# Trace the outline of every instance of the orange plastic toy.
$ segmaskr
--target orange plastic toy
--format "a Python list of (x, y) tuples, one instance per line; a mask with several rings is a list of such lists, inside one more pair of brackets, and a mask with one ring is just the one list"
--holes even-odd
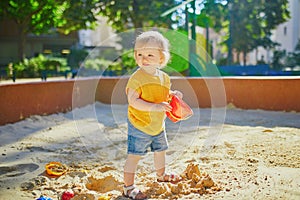
[(182, 120), (186, 120), (187, 119), (193, 115), (193, 112), (189, 105), (187, 104), (180, 98), (175, 95), (173, 95), (171, 100), (170, 104), (172, 108), (172, 111), (168, 112), (166, 112), (167, 117), (173, 122), (175, 123)]
[(46, 164), (45, 169), (46, 167), (46, 173), (49, 175), (56, 176), (60, 176), (64, 174), (67, 170), (67, 167), (59, 162), (48, 162), (50, 163)]

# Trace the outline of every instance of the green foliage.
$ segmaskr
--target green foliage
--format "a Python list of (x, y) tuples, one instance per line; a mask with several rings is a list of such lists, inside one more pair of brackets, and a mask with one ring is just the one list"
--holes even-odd
[(272, 48), (276, 45), (270, 39), (271, 31), (280, 24), (288, 20), (289, 16), (288, 5), (288, 0), (274, 0), (270, 1), (260, 0), (227, 0), (227, 4), (224, 4), (224, 1), (221, 2), (217, 0), (206, 0), (204, 11), (213, 19), (213, 28), (217, 31), (223, 30), (227, 32), (227, 34), (223, 39), (223, 43), (229, 47), (230, 44), (234, 50), (235, 49), (237, 53), (243, 53), (244, 57), (249, 52), (261, 46), (267, 48)]
[(103, 50), (102, 49), (100, 57), (103, 59), (107, 60), (111, 60), (112, 61), (119, 57), (119, 53), (117, 52), (115, 48), (111, 48)]
[(37, 57), (36, 57), (29, 59), (24, 59), (24, 61), (14, 65), (14, 66), (16, 73), (16, 77), (22, 77), (26, 78), (33, 77), (40, 77), (40, 75), (41, 71), (45, 69), (45, 67), (43, 64), (46, 60), (44, 56), (40, 55)]
[(84, 63), (84, 68), (88, 70), (103, 71), (110, 65), (113, 63), (113, 62), (109, 60), (102, 59), (96, 58), (98, 59), (87, 59)]
[(2, 0), (0, 4), (2, 9), (1, 8), (0, 16), (3, 18), (13, 19), (19, 26), (23, 32), (28, 33), (30, 32), (39, 34), (44, 32), (55, 26), (55, 24), (58, 19), (56, 16), (60, 9), (65, 9), (61, 1), (49, 0), (45, 1), (39, 0), (33, 1), (35, 0), (26, 0), (22, 1), (18, 0)]
[(59, 30), (66, 34), (67, 34), (72, 31), (83, 29), (93, 28), (96, 26), (97, 18), (96, 20), (96, 15), (94, 11), (97, 8), (98, 0), (64, 0), (62, 4), (66, 5), (66, 9), (63, 11), (62, 16), (60, 22), (61, 23), (56, 26), (60, 29)]
[(292, 68), (296, 66), (297, 64), (297, 60), (294, 56), (294, 53), (288, 53), (285, 58), (284, 60), (285, 66), (285, 67)]
[(153, 26), (162, 27), (166, 27), (170, 28), (173, 22), (169, 16), (163, 17), (159, 17), (163, 12), (175, 6), (178, 2), (171, 0), (166, 0), (162, 1), (154, 0), (149, 1), (141, 0), (121, 0), (115, 1), (107, 0), (103, 0), (98, 3), (99, 14), (107, 17), (110, 24), (118, 31), (122, 31), (127, 30), (131, 28), (135, 28), (136, 29), (146, 27), (155, 27)]
[(128, 71), (136, 67), (136, 63), (134, 58), (134, 54), (133, 51), (128, 51), (130, 52), (124, 52), (126, 53), (122, 54), (121, 58), (121, 62), (124, 68)]
[(300, 66), (300, 40), (299, 40), (295, 48), (294, 52), (290, 52), (288, 53), (284, 50), (278, 50), (274, 51), (273, 59), (271, 64), (274, 69), (280, 69), (280, 70), (287, 67), (289, 68), (293, 68), (297, 66)]
[(48, 59), (46, 60), (51, 62), (49, 63), (53, 63), (56, 65), (54, 66), (59, 66), (57, 67), (56, 68), (57, 71), (62, 72), (70, 70), (70, 68), (67, 64), (67, 62), (66, 58), (58, 57), (47, 56), (46, 58)]
[(130, 52), (125, 52), (120, 56), (118, 60), (112, 63), (108, 67), (106, 70), (106, 74), (111, 75), (118, 75), (118, 76), (127, 74), (131, 74), (136, 67), (135, 59), (134, 58), (133, 51), (128, 51)]
[(286, 51), (285, 50), (281, 51), (279, 50), (275, 50), (277, 51), (274, 51), (273, 59), (271, 64), (272, 68), (277, 69), (282, 69), (284, 67), (284, 63), (283, 63), (285, 55), (286, 55)]
[(170, 74), (182, 73), (183, 72), (189, 68), (189, 40), (186, 31), (179, 31), (177, 32), (173, 31), (169, 31), (164, 33), (164, 36), (169, 40), (171, 49), (170, 50), (171, 55), (171, 59), (167, 67), (164, 68), (164, 72), (165, 71)]
[[(69, 69), (66, 65), (66, 61), (64, 59), (60, 58), (47, 58), (41, 54), (36, 57), (34, 57), (30, 59), (25, 58), (22, 62), (14, 63), (12, 68), (14, 75), (18, 78), (32, 78), (41, 77), (42, 72), (46, 71), (50, 72), (50, 70), (53, 74), (57, 74), (65, 71)], [(12, 69), (8, 69), (9, 72)]]
[(197, 25), (201, 27), (207, 27), (207, 26), (211, 27), (213, 24), (213, 22), (205, 12), (201, 12), (200, 15), (197, 16)]
[(219, 60), (218, 58), (216, 65), (219, 66), (223, 66), (227, 65), (227, 58), (220, 58)]
[(285, 59), (284, 63), (285, 61), (285, 66), (288, 67), (293, 68), (297, 66), (300, 67), (300, 39), (299, 39), (294, 51), (295, 52), (291, 52), (286, 55)]
[(23, 31), (27, 33), (34, 33), (36, 34), (47, 33), (57, 27), (61, 32), (65, 33), (69, 33), (70, 31), (88, 28), (95, 23), (96, 19), (93, 10), (97, 1), (93, 0), (1, 0), (0, 3), (1, 6), (0, 13), (1, 18), (5, 18), (12, 19), (17, 22), (18, 25), (24, 27)]
[(201, 13), (205, 13), (205, 15), (209, 17), (210, 27), (213, 27), (216, 32), (220, 32), (224, 27), (226, 19), (227, 14), (226, 13), (226, 9), (224, 5), (215, 0), (208, 0), (203, 4), (205, 5), (204, 8)]
[(0, 0), (0, 19), (9, 19), (16, 23), (18, 30), (20, 40), (18, 40), (19, 44), (18, 50), (19, 60), (23, 60), (26, 56), (24, 52), (26, 41), (26, 35), (30, 33), (37, 34), (47, 34), (60, 33), (67, 34), (74, 30), (85, 29), (94, 27), (96, 20), (95, 14), (93, 10), (97, 4), (97, 0)]
[(294, 59), (295, 65), (300, 67), (300, 39), (299, 39), (297, 44), (295, 48), (295, 50), (292, 54), (292, 58)]
[(90, 58), (86, 60), (85, 59), (84, 65), (82, 65), (85, 67), (80, 69), (80, 75), (86, 76), (87, 75), (101, 75), (99, 74), (108, 75), (116, 75), (118, 76), (132, 73), (133, 70), (136, 66), (132, 50), (128, 52), (124, 52), (118, 59), (114, 59), (115, 61), (98, 58), (92, 59)]

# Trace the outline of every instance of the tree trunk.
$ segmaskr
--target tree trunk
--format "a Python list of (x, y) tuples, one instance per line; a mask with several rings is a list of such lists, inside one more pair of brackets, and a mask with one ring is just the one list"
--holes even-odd
[[(136, 29), (141, 29), (143, 28), (143, 24), (142, 20), (138, 20), (134, 18), (132, 18), (132, 21), (134, 25), (135, 30)], [(139, 9), (138, 8), (139, 6), (137, 1), (135, 0), (133, 0), (133, 6), (132, 4), (133, 10), (133, 11), (137, 17), (138, 14), (136, 13), (139, 13)]]
[(25, 52), (26, 38), (26, 34), (24, 30), (24, 28), (22, 24), (18, 24), (18, 39), (19, 37), (18, 42), (18, 61), (23, 61), (25, 57)]
[(247, 54), (244, 50), (243, 55), (243, 65), (246, 66), (246, 60)]
[(258, 49), (256, 47), (255, 52), (255, 61), (257, 65), (258, 59)]

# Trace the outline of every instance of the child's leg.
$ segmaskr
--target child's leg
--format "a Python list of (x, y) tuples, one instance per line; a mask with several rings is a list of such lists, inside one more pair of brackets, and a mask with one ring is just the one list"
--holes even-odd
[(167, 182), (176, 183), (180, 181), (181, 181), (181, 177), (173, 173), (165, 173), (165, 161), (166, 151), (162, 151), (160, 152), (155, 152), (154, 155), (154, 163), (156, 171), (157, 177), (157, 181), (162, 182)]
[(141, 192), (139, 189), (135, 188), (134, 184), (134, 180), (136, 168), (139, 160), (140, 160), (141, 156), (130, 154), (129, 154), (125, 163), (124, 170), (124, 195), (132, 199), (142, 200), (147, 198), (147, 195)]
[(164, 174), (165, 172), (165, 159), (166, 151), (162, 151), (158, 152), (154, 152), (154, 164), (156, 171), (157, 175), (160, 176)]
[(136, 168), (139, 160), (140, 160), (141, 156), (137, 155), (129, 154), (125, 163), (124, 170), (124, 182), (125, 186), (129, 186), (134, 184), (134, 180)]

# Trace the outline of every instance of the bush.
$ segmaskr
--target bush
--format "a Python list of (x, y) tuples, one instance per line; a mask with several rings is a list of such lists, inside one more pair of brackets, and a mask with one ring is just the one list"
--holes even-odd
[(132, 52), (127, 52), (116, 58), (115, 61), (107, 60), (101, 58), (91, 59), (87, 59), (84, 63), (80, 70), (79, 76), (97, 75), (101, 74), (107, 76), (120, 76), (126, 74), (133, 72), (132, 71), (136, 66), (133, 54)]
[(119, 57), (119, 55), (117, 51), (113, 48), (107, 48), (109, 49), (105, 49), (101, 51), (101, 56), (99, 57), (105, 60), (110, 60), (112, 61)]
[(108, 66), (112, 64), (112, 61), (108, 60), (101, 59), (97, 58), (98, 59), (87, 59), (84, 63), (83, 67), (86, 69), (91, 70), (104, 71)]
[(45, 69), (44, 63), (46, 60), (46, 58), (42, 55), (37, 55), (39, 56), (30, 59), (26, 58), (22, 61), (24, 62), (15, 63), (13, 66), (13, 69), (17, 78), (29, 78), (40, 77), (40, 75), (41, 71)]
[(286, 67), (291, 68), (293, 68), (297, 66), (300, 66), (300, 40), (299, 40), (295, 48), (294, 52), (287, 52), (284, 50), (278, 50), (274, 51), (274, 53), (272, 63), (272, 68), (276, 69), (281, 70)]
[[(54, 74), (58, 74), (65, 71), (69, 69), (66, 65), (66, 60), (62, 58), (47, 58), (41, 54), (36, 57), (30, 58), (31, 59), (25, 58), (23, 62), (15, 63), (11, 66), (10, 64), (7, 68), (7, 70), (16, 78), (34, 78), (41, 77), (43, 72), (47, 71), (51, 71), (53, 75)], [(13, 71), (12, 73), (10, 72)]]
[(219, 60), (218, 58), (216, 65), (219, 66), (223, 66), (227, 65), (227, 58), (220, 58)]

